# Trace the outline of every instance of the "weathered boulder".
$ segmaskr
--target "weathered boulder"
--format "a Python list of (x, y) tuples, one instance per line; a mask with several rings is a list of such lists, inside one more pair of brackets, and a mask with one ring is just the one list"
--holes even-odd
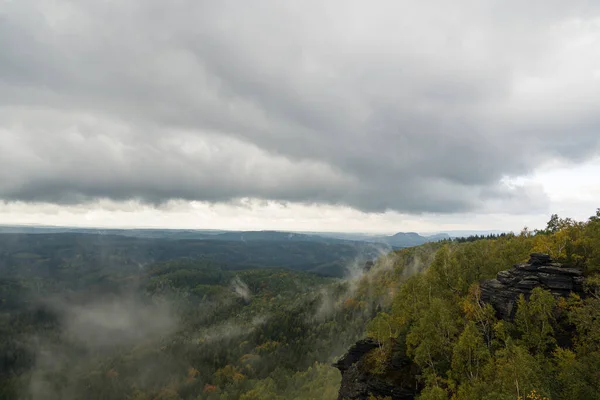
[(344, 356), (341, 357), (333, 366), (339, 369), (342, 374), (358, 361), (371, 350), (376, 348), (381, 345), (379, 342), (370, 338), (360, 340), (353, 345)]
[(393, 357), (386, 369), (387, 373), (382, 375), (377, 375), (371, 372), (366, 364), (365, 356), (371, 351), (380, 346), (380, 343), (373, 339), (364, 339), (355, 343), (342, 358), (332, 365), (339, 369), (342, 375), (342, 380), (339, 392), (338, 399), (368, 400), (370, 396), (385, 397), (390, 397), (394, 400), (413, 400), (418, 393), (419, 389), (416, 378), (417, 373), (416, 368), (411, 360), (402, 355)]
[(522, 293), (528, 299), (534, 288), (539, 287), (549, 291), (557, 297), (567, 297), (572, 292), (583, 295), (583, 275), (581, 270), (574, 268), (567, 268), (553, 261), (549, 255), (541, 253), (533, 253), (527, 263), (516, 264), (513, 268), (498, 272), (497, 278), (481, 282), (481, 299), (494, 307), (498, 317), (507, 320), (512, 320), (515, 316), (517, 300)]

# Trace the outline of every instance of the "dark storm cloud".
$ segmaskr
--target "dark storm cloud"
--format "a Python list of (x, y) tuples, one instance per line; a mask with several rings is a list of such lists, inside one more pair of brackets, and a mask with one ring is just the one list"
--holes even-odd
[(595, 51), (600, 35), (596, 2), (419, 2), (383, 1), (374, 5), (355, 1), (297, 2), (259, 1), (250, 5), (239, 2), (130, 0), (118, 1), (19, 0), (0, 5), (0, 199), (76, 203), (96, 198), (139, 199), (157, 204), (175, 198), (220, 202), (247, 197), (299, 202), (345, 204), (367, 211), (447, 212), (498, 209), (511, 205), (523, 210), (546, 205), (542, 191), (508, 185), (505, 178), (526, 174), (545, 162), (557, 159), (580, 162), (598, 154), (600, 57)]

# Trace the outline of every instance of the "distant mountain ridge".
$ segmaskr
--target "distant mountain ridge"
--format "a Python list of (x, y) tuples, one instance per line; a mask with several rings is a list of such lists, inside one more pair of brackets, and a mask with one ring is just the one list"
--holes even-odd
[(375, 235), (356, 234), (316, 233), (326, 237), (330, 237), (348, 240), (359, 241), (373, 243), (385, 244), (389, 246), (399, 248), (417, 246), (429, 242), (433, 242), (448, 239), (450, 239), (450, 235), (444, 233), (440, 233), (429, 236), (423, 236), (415, 232), (399, 232), (393, 235)]
[(307, 232), (309, 233), (270, 230), (252, 231), (195, 230), (189, 229), (115, 229), (60, 227), (32, 226), (0, 226), (0, 233), (25, 234), (72, 233), (78, 233), (108, 235), (117, 235), (130, 237), (175, 240), (200, 240), (245, 241), (265, 241), (310, 242), (337, 244), (352, 242), (361, 242), (381, 244), (394, 248), (400, 248), (416, 246), (428, 242), (449, 239), (449, 234), (441, 233), (429, 236), (423, 236), (414, 232), (399, 232), (391, 236), (343, 233)]

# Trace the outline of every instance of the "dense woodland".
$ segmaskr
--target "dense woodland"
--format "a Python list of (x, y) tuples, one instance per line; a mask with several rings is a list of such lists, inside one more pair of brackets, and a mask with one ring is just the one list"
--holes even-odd
[(275, 389), (285, 398), (334, 398), (341, 377), (330, 363), (360, 336), (374, 306), (360, 308), (351, 303), (343, 303), (353, 289), (354, 281), (327, 276), (356, 275), (367, 260), (380, 252), (375, 246), (360, 244), (266, 241), (249, 242), (189, 240), (175, 241), (148, 240), (114, 235), (57, 234), (0, 235), (0, 398), (59, 399), (220, 399), (255, 398), (261, 385), (276, 382)]
[(382, 253), (386, 247), (378, 244), (331, 239), (315, 242), (307, 241), (299, 234), (291, 240), (283, 240), (279, 234), (274, 238), (266, 237), (259, 240), (225, 240), (183, 239), (134, 237), (130, 236), (67, 232), (63, 233), (0, 234), (0, 272), (3, 277), (41, 277), (62, 280), (73, 280), (75, 274), (87, 275), (94, 271), (121, 274), (129, 274), (155, 262), (168, 261), (181, 258), (206, 261), (229, 269), (279, 267), (312, 272), (323, 276), (344, 277), (351, 262), (370, 259)]
[[(319, 275), (290, 265), (262, 267), (225, 259), (167, 257), (147, 263), (127, 262), (117, 268), (109, 261), (126, 250), (104, 246), (102, 260), (92, 257), (93, 266), (73, 252), (74, 246), (17, 246), (4, 241), (0, 250), (0, 398), (13, 399), (336, 399), (341, 373), (331, 365), (357, 339), (370, 335), (382, 344), (369, 354), (369, 373), (387, 375), (390, 371), (389, 360), (399, 352), (416, 367), (422, 399), (600, 399), (600, 294), (597, 274), (600, 270), (600, 211), (587, 221), (578, 222), (553, 216), (545, 229), (491, 237), (430, 243), (381, 255), (369, 271), (349, 274), (342, 278)], [(514, 322), (498, 321), (492, 308), (480, 301), (478, 283), (525, 259), (534, 251), (544, 252), (566, 265), (582, 268), (586, 275), (586, 296), (557, 299), (538, 289), (529, 301), (520, 301)]]

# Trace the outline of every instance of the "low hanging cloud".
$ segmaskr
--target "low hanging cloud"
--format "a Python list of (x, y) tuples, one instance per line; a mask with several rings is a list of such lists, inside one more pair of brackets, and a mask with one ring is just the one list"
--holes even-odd
[[(133, 295), (107, 295), (95, 298), (85, 303), (75, 304), (54, 299), (46, 304), (58, 315), (61, 322), (61, 329), (59, 335), (35, 335), (29, 339), (31, 349), (35, 356), (35, 363), (27, 379), (29, 384), (23, 389), (22, 398), (30, 398), (34, 400), (75, 399), (81, 398), (81, 371), (85, 371), (98, 356), (110, 357), (131, 346), (155, 342), (167, 337), (179, 328), (179, 318), (167, 302), (149, 302)], [(138, 382), (144, 382), (143, 375), (154, 369), (167, 369), (175, 367), (167, 364), (157, 365), (150, 363), (138, 364)], [(61, 383), (57, 385), (57, 376), (60, 376)], [(103, 369), (96, 364), (94, 370)]]
[(75, 204), (103, 198), (161, 204), (173, 199), (228, 202), (245, 197), (300, 203), (343, 204), (367, 212), (390, 210), (409, 213), (529, 210), (546, 206), (548, 200), (542, 189), (508, 184), (506, 178), (522, 176), (549, 161), (582, 162), (599, 154), (600, 54), (596, 51), (600, 35), (600, 3), (579, 1), (425, 2), (383, 1), (376, 4), (337, 0), (294, 3), (265, 0), (249, 5), (234, 2), (127, 0), (118, 2), (21, 0), (4, 2), (0, 8), (0, 200)]
[(247, 302), (250, 301), (252, 294), (248, 286), (245, 282), (243, 282), (239, 276), (237, 276), (232, 280), (231, 284), (231, 288), (234, 293), (240, 298)]
[(164, 336), (176, 329), (178, 322), (174, 315), (166, 305), (148, 305), (131, 298), (119, 298), (110, 300), (99, 301), (81, 306), (71, 306), (65, 310), (65, 335), (76, 342), (78, 341), (93, 349), (115, 346), (121, 346), (130, 345), (145, 340)]

